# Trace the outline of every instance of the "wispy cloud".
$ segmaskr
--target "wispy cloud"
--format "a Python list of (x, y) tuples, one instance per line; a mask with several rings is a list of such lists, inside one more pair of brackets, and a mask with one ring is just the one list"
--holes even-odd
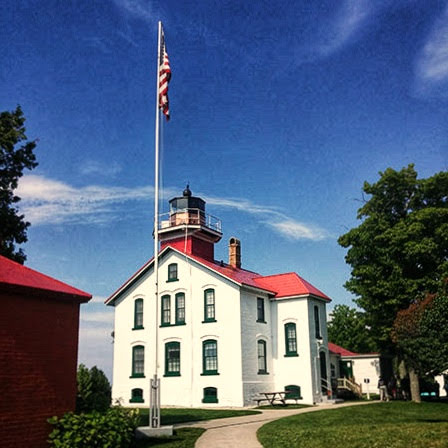
[(115, 4), (123, 10), (134, 17), (142, 20), (151, 23), (155, 21), (152, 2), (148, 0), (114, 0)]
[(95, 174), (93, 175), (113, 176), (117, 174), (121, 171), (121, 166), (116, 162), (109, 164), (100, 163), (100, 162), (92, 160), (86, 160), (82, 166), (79, 169), (80, 173), (86, 175), (90, 175)]
[(307, 239), (316, 241), (325, 239), (330, 236), (328, 232), (322, 229), (317, 226), (313, 226), (309, 225), (290, 219), (285, 219), (284, 221), (272, 222), (267, 223), (275, 230), (286, 237), (293, 240)]
[[(153, 186), (145, 186), (132, 188), (103, 186), (94, 185), (76, 188), (65, 183), (41, 176), (29, 175), (21, 178), (17, 192), (18, 196), (22, 198), (21, 208), (27, 219), (34, 225), (57, 224), (100, 224), (107, 223), (111, 218), (121, 216), (123, 220), (132, 215), (122, 213), (122, 207), (125, 202), (128, 207), (131, 201), (151, 201), (154, 191)], [(330, 237), (329, 233), (315, 225), (300, 222), (287, 215), (276, 207), (258, 204), (246, 199), (236, 198), (223, 198), (201, 195), (209, 205), (236, 210), (240, 212), (259, 216), (259, 222), (285, 237), (296, 240), (302, 239), (319, 240)], [(178, 192), (172, 188), (165, 188), (162, 194), (166, 197), (175, 196)], [(146, 207), (139, 207), (142, 211)]]
[[(448, 87), (447, 83), (448, 79), (448, 4), (443, 13), (435, 22), (424, 44), (417, 57), (415, 67), (415, 93), (424, 96), (435, 94), (441, 94), (445, 97), (448, 93)], [(444, 87), (444, 92), (440, 91)]]
[(374, 16), (379, 7), (380, 2), (372, 2), (368, 0), (344, 0), (337, 3), (338, 7), (335, 9), (335, 13), (325, 19), (321, 15), (319, 21), (315, 21), (316, 27), (313, 31), (311, 28), (307, 34), (308, 38), (305, 43), (296, 49), (296, 63), (300, 64), (325, 58), (345, 47), (347, 45), (355, 42), (366, 26)]
[(107, 39), (99, 37), (92, 36), (90, 37), (83, 37), (82, 39), (86, 44), (86, 45), (90, 47), (98, 50), (102, 53), (105, 54), (109, 54), (112, 52), (110, 43)]
[(112, 375), (112, 359), (113, 339), (111, 335), (114, 327), (114, 309), (106, 306), (102, 304), (104, 297), (96, 296), (90, 302), (81, 306), (80, 317), (79, 346), (79, 363), (83, 363), (89, 367), (96, 365), (102, 368), (110, 380)]

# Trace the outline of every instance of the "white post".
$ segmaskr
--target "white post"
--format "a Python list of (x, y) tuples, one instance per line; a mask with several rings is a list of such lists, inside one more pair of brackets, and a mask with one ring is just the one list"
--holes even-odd
[(158, 378), (158, 335), (159, 310), (158, 299), (158, 255), (159, 245), (158, 228), (159, 206), (159, 113), (159, 87), (160, 65), (160, 53), (162, 25), (159, 20), (158, 27), (158, 43), (157, 62), (156, 71), (157, 69), (156, 100), (155, 131), (155, 163), (154, 220), (154, 265), (155, 287), (155, 351), (155, 373), (153, 378), (150, 383), (150, 401), (149, 424), (151, 428), (160, 428), (160, 381)]

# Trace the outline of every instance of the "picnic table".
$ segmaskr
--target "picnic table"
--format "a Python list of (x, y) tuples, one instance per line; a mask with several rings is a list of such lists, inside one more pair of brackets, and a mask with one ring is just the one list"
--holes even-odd
[(287, 392), (285, 391), (282, 391), (278, 392), (261, 392), (260, 395), (265, 397), (256, 399), (258, 406), (260, 401), (267, 401), (273, 406), (275, 401), (277, 401), (281, 402), (283, 406), (286, 406), (285, 396)]

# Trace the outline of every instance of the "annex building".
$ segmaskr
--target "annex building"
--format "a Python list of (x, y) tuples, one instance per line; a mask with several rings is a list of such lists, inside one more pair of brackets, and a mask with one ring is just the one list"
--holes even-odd
[(330, 367), (326, 323), (326, 305), (331, 299), (294, 272), (265, 276), (241, 268), (241, 246), (238, 239), (230, 237), (228, 262), (214, 261), (214, 246), (222, 237), (221, 222), (206, 213), (204, 200), (194, 197), (187, 185), (182, 196), (170, 200), (170, 211), (166, 219), (160, 222), (159, 238), (161, 243), (158, 274), (159, 294), (156, 309), (154, 263), (152, 258), (105, 301), (107, 305), (115, 307), (113, 380), (112, 397), (126, 405), (148, 406), (150, 381), (155, 371), (156, 355), (158, 360), (158, 374), (161, 379), (161, 404), (190, 407), (209, 406), (245, 406), (254, 404), (254, 399), (260, 392), (283, 391), (287, 386), (299, 391), (303, 404), (323, 401), (330, 388)]

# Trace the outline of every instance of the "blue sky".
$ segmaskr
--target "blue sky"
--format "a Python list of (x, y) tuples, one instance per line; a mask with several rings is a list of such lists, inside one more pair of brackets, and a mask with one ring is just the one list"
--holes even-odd
[(393, 0), (283, 1), (99, 0), (86, 1), (33, 0), (4, 0), (0, 22), (0, 110), (12, 110), (19, 103), (27, 116), (27, 137), (40, 139), (36, 151), (39, 167), (23, 176), (18, 189), (22, 210), (32, 225), (24, 249), (28, 257), (27, 265), (94, 294), (94, 300), (82, 309), (79, 360), (90, 366), (97, 364), (111, 377), (112, 353), (111, 337), (113, 310), (102, 305), (102, 301), (152, 255), (154, 132), (157, 20), (163, 21), (173, 76), (169, 92), (172, 120), (163, 126), (163, 211), (167, 211), (167, 200), (180, 193), (188, 181), (194, 194), (206, 199), (208, 212), (222, 219), (224, 237), (216, 249), (216, 258), (227, 260), (227, 242), (231, 235), (241, 239), (243, 267), (265, 274), (295, 271), (333, 298), (333, 304), (351, 304), (351, 295), (342, 287), (351, 272), (344, 262), (345, 251), (336, 244), (337, 237), (357, 224), (356, 211), (361, 206), (363, 181), (376, 181), (379, 171), (414, 163), (421, 178), (447, 169), (448, 29), (448, 1)]

